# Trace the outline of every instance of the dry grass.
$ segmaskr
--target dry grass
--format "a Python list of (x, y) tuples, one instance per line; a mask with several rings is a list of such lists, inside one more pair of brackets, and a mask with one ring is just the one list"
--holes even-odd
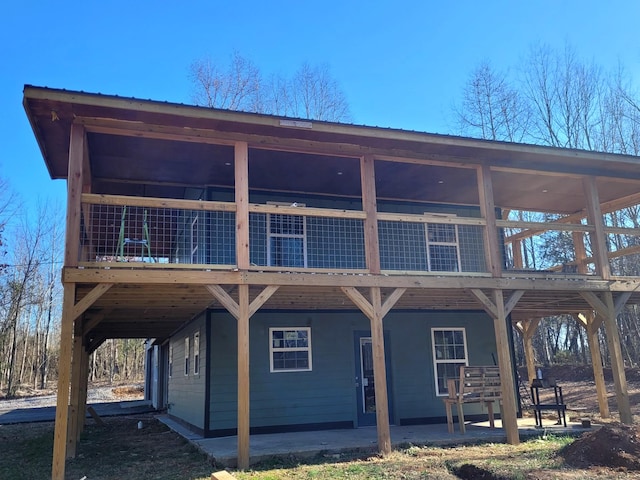
[[(320, 455), (302, 462), (292, 457), (264, 462), (245, 472), (230, 472), (240, 480), (345, 479), (357, 480), (374, 479), (439, 479), (474, 478), (499, 479), (569, 479), (640, 478), (637, 474), (619, 470), (603, 468), (575, 469), (568, 467), (556, 453), (572, 439), (564, 437), (526, 441), (518, 446), (492, 444), (447, 448), (407, 446), (387, 457), (342, 454)], [(171, 479), (209, 480), (211, 472), (219, 469), (185, 440), (148, 415), (107, 418), (105, 428), (89, 423), (79, 447), (77, 458), (67, 462), (67, 478), (77, 480), (86, 476), (88, 480), (122, 479), (126, 478), (167, 480)], [(53, 425), (49, 423), (0, 426), (0, 478), (4, 480), (45, 479), (50, 477), (53, 436)], [(138, 421), (142, 421), (144, 426), (141, 430), (136, 429)], [(464, 477), (464, 473), (471, 473), (472, 477)]]

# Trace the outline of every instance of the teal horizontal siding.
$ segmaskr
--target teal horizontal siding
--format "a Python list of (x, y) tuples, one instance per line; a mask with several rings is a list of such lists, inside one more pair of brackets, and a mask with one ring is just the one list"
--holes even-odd
[[(252, 427), (272, 427), (292, 425), (344, 422), (357, 423), (354, 348), (353, 341), (354, 331), (369, 330), (369, 321), (359, 311), (343, 312), (280, 312), (260, 311), (250, 319), (250, 419)], [(389, 392), (393, 399), (393, 411), (391, 417), (397, 422), (408, 419), (442, 418), (446, 414), (441, 397), (436, 397), (431, 338), (431, 328), (466, 328), (470, 364), (493, 364), (493, 358), (497, 356), (492, 320), (482, 312), (392, 311), (384, 319), (384, 329), (388, 333), (391, 362), (391, 382)], [(237, 425), (237, 362), (236, 321), (226, 313), (212, 312), (211, 405), (210, 430), (234, 429)], [(289, 327), (311, 327), (312, 371), (270, 373), (269, 368), (269, 327)], [(482, 407), (470, 404), (464, 411), (471, 413), (482, 413)]]

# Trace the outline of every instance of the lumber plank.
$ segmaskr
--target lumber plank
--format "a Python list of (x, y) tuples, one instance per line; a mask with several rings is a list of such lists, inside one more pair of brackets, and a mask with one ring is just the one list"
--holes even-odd
[(234, 149), (235, 200), (236, 208), (236, 261), (239, 269), (244, 270), (250, 268), (249, 243), (249, 181), (248, 158), (248, 144), (245, 142), (236, 142)]

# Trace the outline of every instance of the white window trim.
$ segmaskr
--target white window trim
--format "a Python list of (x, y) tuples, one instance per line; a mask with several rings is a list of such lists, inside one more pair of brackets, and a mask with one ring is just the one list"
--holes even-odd
[(171, 378), (173, 373), (173, 345), (170, 345), (169, 348), (169, 369), (168, 374), (169, 378)]
[[(458, 224), (453, 224), (450, 222), (439, 222), (435, 220), (425, 223), (425, 234), (428, 271), (442, 271), (440, 270), (432, 270), (432, 261), (431, 257), (430, 246), (455, 246), (456, 250), (457, 270), (453, 270), (456, 272), (461, 272), (462, 270), (460, 251), (459, 235)], [(452, 225), (454, 228), (455, 242), (440, 242), (430, 241), (429, 236), (429, 225)], [(455, 214), (437, 214), (436, 217), (449, 218), (457, 217)], [(434, 213), (425, 213), (425, 216), (433, 217)]]
[(437, 366), (440, 364), (455, 363), (462, 364), (463, 360), (454, 360), (450, 359), (444, 360), (438, 360), (436, 357), (436, 352), (435, 331), (462, 331), (463, 335), (464, 351), (465, 356), (464, 365), (468, 367), (468, 346), (466, 336), (466, 328), (462, 327), (432, 327), (431, 330), (432, 352), (434, 375), (434, 380), (436, 396), (440, 397), (447, 396), (448, 392), (440, 393), (438, 383), (438, 371)]
[(194, 353), (193, 364), (193, 371), (194, 375), (200, 375), (200, 334), (199, 330), (194, 333), (193, 349)]
[(184, 338), (185, 357), (184, 355), (185, 360), (184, 367), (184, 376), (188, 376), (190, 372), (190, 337), (188, 336)]
[[(312, 371), (312, 352), (311, 327), (292, 327), (269, 327), (269, 349), (270, 373), (302, 372)], [(272, 336), (274, 331), (285, 331), (288, 330), (307, 330), (308, 347), (296, 348), (273, 348), (273, 338)], [(279, 351), (285, 352), (300, 351), (308, 351), (308, 368), (304, 369), (274, 369), (273, 354)]]
[[(272, 261), (271, 246), (271, 238), (302, 238), (302, 263), (304, 268), (307, 268), (307, 217), (303, 215), (292, 215), (288, 213), (267, 213), (267, 265), (272, 266), (281, 266), (279, 265), (273, 265)], [(302, 234), (271, 233), (271, 215), (280, 215), (284, 217), (302, 217)], [(305, 203), (299, 203), (295, 202), (294, 204), (281, 202), (267, 202), (267, 205), (273, 205), (281, 207), (288, 207), (292, 206), (301, 207), (306, 207)]]

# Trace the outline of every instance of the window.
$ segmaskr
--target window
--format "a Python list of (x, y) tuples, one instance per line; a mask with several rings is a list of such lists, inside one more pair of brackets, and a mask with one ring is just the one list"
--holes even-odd
[(312, 369), (310, 327), (292, 328), (269, 328), (270, 346), (270, 372), (309, 371)]
[(427, 234), (427, 250), (429, 267), (429, 271), (443, 271), (456, 272), (460, 270), (458, 226), (451, 224), (430, 224), (426, 224)]
[(447, 380), (451, 378), (458, 378), (459, 374), (459, 367), (468, 365), (466, 334), (464, 328), (452, 328), (446, 329), (434, 328), (431, 330), (432, 338), (435, 375), (436, 383), (436, 394), (439, 396), (447, 395)]
[(185, 354), (184, 373), (185, 375), (189, 375), (190, 363), (190, 338), (186, 336), (184, 344)]
[(172, 377), (173, 371), (173, 346), (170, 346), (169, 349), (169, 368), (168, 373), (169, 377)]
[(306, 224), (304, 216), (275, 214), (269, 214), (267, 220), (267, 254), (269, 266), (300, 267), (307, 267), (306, 242)]
[(199, 374), (199, 348), (200, 350), (199, 341), (199, 332), (194, 333), (194, 340), (193, 345), (194, 353), (193, 370), (195, 375)]

